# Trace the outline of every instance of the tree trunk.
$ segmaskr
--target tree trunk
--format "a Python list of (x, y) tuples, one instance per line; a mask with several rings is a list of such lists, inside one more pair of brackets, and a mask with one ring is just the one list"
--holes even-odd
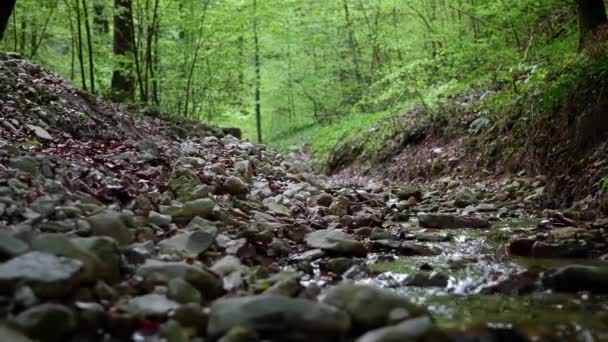
[(117, 59), (117, 68), (113, 72), (111, 83), (111, 97), (113, 101), (120, 102), (134, 98), (134, 80), (132, 72), (132, 63), (134, 34), (131, 23), (132, 12), (131, 8), (131, 0), (114, 0), (114, 15), (113, 19), (114, 23), (113, 52)]
[(362, 79), (359, 66), (359, 62), (358, 58), (359, 52), (358, 44), (350, 17), (350, 13), (348, 4), (347, 0), (343, 0), (343, 4), (344, 14), (348, 32), (349, 40), (349, 44), (352, 51), (352, 59), (354, 70), (355, 78), (360, 86)]
[(89, 62), (89, 70), (91, 93), (95, 95), (95, 76), (94, 57), (92, 37), (89, 21), (88, 7), (86, 1), (82, 0), (82, 4), (84, 16), (86, 34), (87, 42), (87, 46)]
[(260, 57), (259, 36), (258, 29), (257, 6), (257, 0), (253, 0), (254, 19), (253, 26), (254, 34), (255, 56), (255, 93), (254, 97), (255, 103), (255, 112), (257, 133), (257, 137), (258, 143), (262, 144), (262, 136), (261, 113), (261, 72)]
[(75, 9), (76, 21), (77, 31), (78, 53), (79, 63), (83, 90), (87, 91), (86, 78), (86, 73), (84, 64), (83, 49), (82, 31), (81, 18), (81, 14), (79, 0), (75, 0)]
[(14, 8), (16, 1), (17, 0), (4, 0), (2, 5), (0, 5), (0, 41), (1, 41), (4, 35), (5, 30), (8, 24), (9, 20)]
[(603, 0), (577, 0), (577, 6), (579, 21), (580, 38), (579, 45), (581, 48), (586, 46), (586, 45), (598, 31), (600, 27), (608, 22), (605, 6)]

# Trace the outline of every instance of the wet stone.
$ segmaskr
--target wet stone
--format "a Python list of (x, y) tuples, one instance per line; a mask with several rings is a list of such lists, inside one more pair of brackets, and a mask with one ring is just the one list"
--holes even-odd
[(447, 214), (419, 214), (418, 217), (421, 226), (427, 228), (447, 229), (466, 228), (488, 228), (492, 225), (487, 220), (474, 217), (469, 217)]
[(30, 286), (36, 294), (38, 296), (46, 298), (56, 298), (67, 294), (81, 282), (81, 271), (84, 265), (80, 261), (39, 252), (31, 252), (17, 257), (0, 265), (0, 292), (6, 293), (12, 291), (16, 284), (22, 284)]
[(421, 317), (407, 320), (397, 324), (370, 331), (358, 338), (355, 342), (394, 342), (417, 341), (424, 341), (443, 342), (452, 341), (449, 337), (433, 324), (432, 319), (428, 316), (423, 316)]
[(56, 342), (64, 341), (64, 337), (76, 328), (76, 321), (73, 311), (63, 305), (53, 304), (41, 304), (41, 305), (33, 307), (21, 313), (11, 320), (10, 324), (28, 336), (41, 341)]
[(595, 266), (569, 265), (546, 273), (542, 281), (544, 286), (551, 288), (558, 291), (570, 292), (589, 291), (596, 293), (608, 293), (608, 266)]
[(126, 245), (133, 241), (134, 235), (132, 231), (126, 225), (121, 214), (115, 211), (107, 211), (88, 217), (87, 220), (90, 225), (94, 235), (101, 236), (107, 236), (113, 238), (121, 245)]
[(211, 305), (208, 327), (208, 334), (212, 339), (220, 337), (229, 331), (232, 327), (241, 326), (254, 330), (263, 337), (279, 337), (284, 341), (299, 340), (323, 340), (332, 341), (338, 339), (350, 330), (350, 320), (347, 314), (342, 311), (328, 305), (307, 300), (273, 295), (261, 295), (236, 298), (220, 299)]
[(340, 230), (334, 229), (328, 229), (326, 230), (321, 230), (315, 231), (306, 235), (305, 240), (309, 247), (315, 249), (320, 249), (325, 251), (348, 255), (359, 256), (365, 256), (366, 252), (365, 247), (358, 241), (354, 239), (348, 234)]
[(404, 309), (408, 314), (407, 318), (414, 318), (426, 314), (426, 309), (410, 302), (408, 299), (390, 290), (365, 285), (342, 284), (337, 286), (330, 288), (325, 295), (323, 302), (341, 309), (347, 312), (351, 317), (353, 323), (353, 327), (359, 330), (364, 330), (376, 328), (386, 325), (389, 321), (389, 316), (391, 311), (397, 309)]
[(24, 242), (16, 238), (7, 232), (0, 229), (0, 260), (10, 259), (10, 258), (26, 253), (29, 249), (28, 245)]
[(178, 308), (179, 304), (169, 299), (163, 295), (157, 294), (150, 294), (133, 298), (128, 302), (128, 311), (133, 315), (140, 318), (149, 317), (165, 317), (172, 311)]
[(434, 272), (430, 274), (426, 273), (416, 273), (410, 276), (404, 281), (404, 285), (408, 286), (425, 287), (444, 287), (448, 285), (449, 277), (441, 273)]

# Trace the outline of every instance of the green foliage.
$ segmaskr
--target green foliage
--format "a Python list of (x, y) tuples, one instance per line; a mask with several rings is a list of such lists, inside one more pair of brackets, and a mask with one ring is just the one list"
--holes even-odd
[[(588, 62), (577, 50), (576, 18), (572, 3), (559, 0), (486, 0), (464, 1), (414, 0), (369, 1), (363, 0), (307, 1), (285, 0), (279, 1), (259, 0), (256, 16), (259, 24), (262, 81), (261, 94), (263, 134), (273, 144), (285, 149), (308, 143), (319, 158), (324, 159), (335, 147), (360, 133), (366, 133), (365, 143), (370, 150), (381, 149), (382, 140), (399, 130), (389, 118), (419, 106), (430, 114), (443, 114), (449, 101), (459, 94), (484, 93), (483, 99), (466, 108), (480, 114), (469, 128), (477, 135), (502, 123), (501, 118), (528, 106), (531, 116), (548, 110), (563, 99)], [(255, 138), (254, 88), (253, 0), (132, 0), (136, 51), (145, 80), (144, 91), (158, 88), (158, 103), (150, 96), (141, 96), (138, 86), (136, 99), (166, 112), (193, 117), (212, 124), (242, 127), (245, 137)], [(110, 94), (112, 72), (123, 64), (120, 59), (135, 56), (115, 56), (112, 52), (113, 0), (20, 0), (0, 48), (4, 50), (16, 50), (79, 84), (82, 78), (78, 57), (77, 19), (84, 20), (82, 4), (87, 6), (93, 28), (93, 49), (96, 85), (102, 95)], [(600, 78), (608, 75), (608, 64), (596, 60), (594, 70)], [(82, 44), (84, 55), (88, 54), (88, 45)], [(88, 59), (83, 59), (84, 70), (88, 70)], [(155, 27), (155, 11), (159, 14)], [(145, 54), (150, 43), (150, 55)]]

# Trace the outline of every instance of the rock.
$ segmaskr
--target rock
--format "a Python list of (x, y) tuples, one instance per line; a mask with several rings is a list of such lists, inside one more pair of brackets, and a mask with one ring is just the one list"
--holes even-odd
[(243, 197), (249, 192), (249, 188), (248, 184), (239, 177), (232, 176), (227, 178), (224, 182), (222, 187), (223, 191), (231, 195), (239, 197)]
[(430, 274), (426, 273), (417, 273), (407, 277), (403, 284), (407, 286), (428, 287), (446, 287), (448, 283), (449, 277), (440, 273), (434, 272)]
[(134, 316), (142, 319), (148, 317), (165, 317), (172, 311), (178, 308), (179, 304), (169, 299), (163, 295), (153, 293), (142, 296), (133, 298), (128, 302), (128, 312)]
[(404, 241), (398, 246), (398, 250), (401, 255), (408, 256), (416, 255), (427, 256), (431, 256), (440, 255), (441, 251), (435, 248), (434, 248), (419, 244), (415, 244), (410, 242)]
[(108, 237), (75, 238), (71, 240), (60, 234), (43, 234), (36, 238), (32, 243), (32, 248), (35, 250), (52, 254), (80, 260), (84, 266), (83, 280), (87, 280), (91, 281), (102, 280), (110, 283), (114, 283), (118, 281), (120, 277), (120, 256), (117, 245), (114, 240)]
[(428, 232), (424, 232), (420, 233), (416, 233), (416, 238), (418, 241), (425, 242), (442, 242), (451, 241), (453, 238), (453, 236), (449, 234), (442, 233)]
[(168, 288), (167, 297), (181, 304), (192, 303), (201, 303), (202, 297), (199, 291), (183, 279), (181, 278), (175, 278), (170, 280), (168, 284)]
[(269, 278), (260, 281), (254, 286), (257, 290), (257, 292), (262, 292), (267, 295), (267, 294), (280, 295), (290, 297), (294, 297), (298, 295), (302, 289), (302, 285), (300, 283), (300, 278), (297, 273), (284, 271), (273, 275)]
[(371, 240), (380, 240), (389, 239), (387, 240), (393, 239), (394, 235), (389, 232), (379, 227), (374, 227), (370, 233), (369, 238)]
[(9, 259), (22, 254), (26, 253), (29, 249), (28, 245), (24, 242), (14, 237), (10, 234), (4, 230), (0, 230), (0, 260)]
[(155, 225), (159, 227), (166, 227), (170, 225), (172, 221), (172, 217), (169, 215), (165, 215), (158, 213), (154, 211), (150, 211), (148, 217), (148, 222)]
[(473, 205), (478, 203), (477, 197), (474, 193), (469, 190), (463, 190), (458, 192), (457, 192), (455, 196), (454, 205), (455, 206), (459, 208), (464, 208), (470, 205)]
[(137, 275), (147, 278), (156, 274), (160, 276), (167, 282), (174, 278), (181, 278), (189, 283), (200, 292), (204, 299), (208, 300), (217, 298), (224, 293), (222, 281), (218, 276), (202, 268), (191, 265), (184, 262), (163, 262), (150, 260), (136, 270)]
[(179, 322), (183, 326), (197, 329), (202, 335), (206, 335), (206, 332), (208, 320), (208, 315), (207, 310), (203, 310), (200, 304), (194, 303), (188, 303), (181, 306), (174, 311), (172, 318)]
[(531, 270), (527, 270), (516, 274), (509, 275), (507, 279), (505, 279), (482, 290), (482, 293), (496, 293), (513, 296), (527, 294), (537, 289), (537, 285), (539, 278), (539, 272)]
[(35, 125), (27, 124), (26, 127), (34, 133), (36, 137), (42, 140), (48, 141), (52, 141), (53, 137), (43, 128), (39, 126)]
[(388, 324), (390, 315), (393, 310), (404, 310), (406, 313), (402, 319), (412, 318), (427, 314), (426, 309), (410, 302), (408, 299), (390, 290), (366, 285), (357, 285), (345, 283), (329, 289), (322, 301), (329, 305), (334, 306), (347, 312), (352, 319), (353, 327), (361, 331), (377, 328)]
[(190, 342), (191, 340), (189, 336), (191, 334), (175, 320), (171, 319), (162, 325), (159, 330), (159, 333), (162, 337), (164, 342)]
[(352, 267), (355, 261), (351, 258), (341, 257), (343, 258), (333, 258), (326, 261), (320, 263), (320, 268), (325, 271), (340, 275), (342, 274)]
[(77, 327), (79, 331), (87, 332), (98, 331), (105, 328), (107, 323), (108, 314), (105, 307), (97, 302), (76, 302), (75, 306), (77, 310)]
[(507, 250), (510, 255), (521, 256), (530, 256), (532, 253), (532, 247), (536, 241), (535, 239), (517, 238), (517, 239), (510, 241), (507, 247)]
[[(170, 189), (175, 193), (178, 200), (185, 202), (207, 197), (208, 193), (198, 190), (196, 196), (193, 193), (193, 189), (197, 189), (199, 186), (203, 186), (196, 172), (189, 166), (190, 162), (180, 158), (175, 164), (177, 165), (173, 169), (169, 179), (167, 183)], [(208, 189), (205, 186), (204, 189)]]
[(207, 250), (213, 243), (217, 235), (217, 229), (214, 233), (216, 234), (204, 231), (197, 231), (178, 234), (170, 238), (163, 240), (158, 243), (159, 250), (163, 253), (175, 253), (175, 252), (187, 255), (199, 255)]
[(577, 243), (546, 243), (541, 241), (537, 241), (532, 245), (531, 252), (532, 256), (538, 258), (586, 258), (589, 253), (589, 247), (585, 245)]
[(208, 328), (208, 336), (212, 339), (216, 339), (225, 334), (233, 327), (239, 326), (253, 330), (265, 338), (279, 338), (283, 341), (299, 340), (320, 341), (324, 340), (331, 341), (338, 340), (350, 330), (350, 320), (346, 313), (333, 307), (320, 303), (303, 299), (272, 295), (261, 295), (236, 298), (221, 299), (214, 302), (211, 307)]
[(254, 342), (259, 340), (259, 336), (254, 330), (240, 326), (235, 326), (230, 329), (218, 342)]
[(11, 342), (33, 342), (35, 341), (31, 340), (21, 333), (3, 325), (0, 325), (0, 341)]
[(38, 298), (33, 291), (29, 286), (21, 286), (16, 289), (14, 296), (14, 300), (16, 304), (22, 306), (20, 307), (28, 308), (38, 304), (40, 302)]
[(398, 190), (396, 194), (399, 200), (410, 200), (408, 199), (412, 197), (414, 198), (418, 201), (422, 201), (423, 197), (422, 191), (419, 187), (415, 186), (411, 185), (413, 186), (405, 186)]
[(421, 226), (427, 228), (451, 229), (462, 228), (488, 228), (492, 225), (486, 220), (481, 218), (460, 216), (448, 214), (418, 214), (418, 218)]
[(76, 328), (76, 321), (73, 311), (63, 305), (55, 304), (42, 304), (31, 308), (21, 313), (11, 320), (10, 324), (30, 337), (42, 341), (56, 342), (65, 341), (65, 337)]
[(208, 198), (203, 198), (188, 202), (186, 202), (178, 212), (176, 216), (182, 217), (193, 218), (197, 216), (206, 219), (213, 219), (213, 213), (215, 206), (216, 208), (216, 203), (212, 199)]
[(123, 219), (122, 215), (118, 212), (109, 210), (89, 217), (88, 216), (87, 221), (91, 227), (93, 234), (97, 236), (107, 236), (113, 238), (120, 245), (124, 246), (132, 242), (134, 238), (133, 232), (128, 228)]
[(398, 324), (370, 331), (358, 338), (355, 342), (406, 342), (413, 341), (446, 342), (451, 340), (448, 336), (435, 326), (429, 316), (423, 316), (421, 317), (407, 320)]
[(333, 200), (329, 208), (331, 213), (334, 215), (341, 216), (339, 217), (344, 216), (349, 214), (351, 209), (351, 205), (350, 200), (346, 197), (342, 195), (340, 195)]
[(30, 252), (12, 259), (0, 265), (0, 293), (10, 293), (17, 284), (30, 286), (37, 296), (45, 298), (59, 298), (71, 292), (81, 281), (81, 272), (83, 268), (82, 262), (75, 260), (39, 252)]
[(328, 229), (322, 230), (315, 231), (306, 235), (305, 241), (308, 246), (313, 249), (320, 249), (329, 252), (357, 256), (365, 256), (366, 252), (365, 247), (358, 241), (354, 239), (348, 234), (341, 230), (333, 229)]
[(10, 158), (8, 165), (12, 168), (16, 169), (34, 176), (39, 174), (40, 170), (39, 165), (40, 165), (39, 161), (35, 158), (31, 156), (22, 156), (18, 157)]
[(333, 197), (329, 194), (325, 193), (322, 193), (308, 198), (306, 202), (307, 206), (310, 207), (314, 207), (318, 206), (325, 207), (329, 208), (331, 205), (333, 201)]
[(275, 203), (269, 203), (265, 206), (267, 206), (268, 210), (269, 211), (275, 214), (285, 216), (287, 217), (291, 215), (291, 213), (290, 209), (283, 205)]
[(595, 266), (569, 265), (546, 273), (543, 279), (543, 285), (550, 288), (558, 291), (569, 292), (588, 291), (596, 293), (608, 293), (608, 266)]

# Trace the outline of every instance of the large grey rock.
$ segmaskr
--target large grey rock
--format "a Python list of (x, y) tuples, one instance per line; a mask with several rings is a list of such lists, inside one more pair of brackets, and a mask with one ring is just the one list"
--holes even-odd
[(474, 193), (469, 190), (462, 190), (458, 192), (457, 192), (455, 196), (454, 203), (455, 206), (459, 208), (464, 208), (470, 205), (476, 204), (478, 201), (477, 197)]
[(207, 219), (213, 218), (213, 213), (216, 203), (212, 199), (208, 198), (199, 199), (187, 202), (179, 209), (176, 216), (191, 218), (198, 216)]
[(29, 249), (28, 245), (24, 242), (16, 238), (4, 230), (0, 230), (0, 260), (7, 259), (26, 253)]
[(407, 200), (412, 197), (416, 199), (417, 201), (421, 201), (422, 199), (422, 190), (418, 187), (413, 185), (409, 185), (409, 186), (402, 187), (402, 188), (398, 190), (396, 194), (399, 199), (402, 200)]
[(451, 341), (446, 335), (433, 325), (431, 318), (427, 316), (423, 316), (421, 317), (405, 321), (395, 325), (385, 327), (375, 330), (370, 331), (358, 338), (355, 342), (410, 342), (423, 341), (436, 342)]
[(464, 228), (487, 228), (492, 225), (487, 220), (479, 218), (454, 215), (450, 214), (418, 214), (418, 219), (422, 227), (429, 228), (449, 229)]
[(120, 278), (119, 263), (119, 254), (117, 245), (111, 238), (105, 237), (98, 237), (71, 239), (61, 234), (43, 234), (32, 240), (32, 247), (34, 250), (60, 256), (76, 259), (83, 263), (83, 269), (82, 280), (91, 282), (101, 280), (111, 283), (117, 282)]
[(203, 268), (188, 264), (184, 262), (163, 262), (151, 260), (138, 268), (137, 275), (147, 278), (155, 274), (164, 278), (167, 282), (174, 278), (181, 278), (188, 282), (200, 292), (204, 299), (208, 300), (217, 298), (224, 293), (222, 280), (215, 274)]
[(595, 266), (569, 265), (552, 271), (548, 271), (543, 278), (543, 285), (558, 291), (570, 292), (589, 291), (596, 293), (608, 293), (608, 266)]
[(249, 188), (248, 184), (239, 177), (232, 176), (227, 178), (224, 182), (222, 187), (225, 192), (232, 195), (240, 197), (244, 196), (249, 192)]
[(63, 305), (55, 304), (41, 304), (41, 305), (33, 307), (21, 313), (11, 320), (10, 324), (30, 337), (42, 341), (57, 342), (64, 341), (65, 336), (72, 332), (76, 326), (76, 321), (73, 311)]
[(308, 246), (313, 249), (320, 249), (325, 251), (348, 255), (361, 256), (366, 256), (365, 246), (351, 236), (341, 230), (333, 229), (327, 229), (325, 230), (320, 230), (309, 233), (305, 237), (305, 241)]
[[(177, 165), (173, 170), (167, 183), (169, 187), (176, 195), (177, 199), (184, 202), (187, 201), (195, 200), (202, 197), (207, 197), (207, 194), (201, 194), (199, 190), (195, 196), (193, 193), (193, 189), (203, 185), (198, 176), (191, 167), (183, 165)], [(180, 158), (176, 163), (177, 164), (189, 163)]]
[(125, 223), (122, 216), (119, 212), (109, 210), (104, 212), (93, 215), (87, 218), (88, 223), (90, 224), (94, 235), (111, 237), (120, 245), (126, 245), (133, 241), (134, 235), (130, 228)]
[(208, 334), (212, 339), (216, 339), (228, 332), (232, 327), (239, 326), (254, 330), (264, 337), (270, 338), (274, 337), (284, 341), (298, 340), (303, 341), (338, 340), (350, 330), (350, 320), (346, 313), (333, 307), (320, 303), (306, 300), (273, 295), (261, 295), (236, 298), (222, 299), (215, 302), (211, 305), (208, 327)]
[(174, 278), (169, 281), (168, 286), (167, 297), (181, 304), (192, 303), (200, 303), (202, 299), (200, 292), (189, 283), (181, 278)]
[(13, 342), (35, 342), (21, 333), (15, 330), (3, 325), (0, 325), (0, 341)]
[(0, 292), (5, 293), (11, 292), (17, 284), (26, 285), (31, 287), (37, 296), (45, 298), (54, 298), (61, 297), (71, 292), (81, 281), (81, 272), (83, 268), (83, 264), (78, 260), (55, 256), (51, 254), (36, 252), (31, 252), (17, 257), (0, 265)]
[(153, 293), (137, 297), (131, 299), (128, 304), (128, 311), (133, 315), (140, 318), (149, 317), (165, 317), (172, 311), (178, 308), (179, 304), (169, 299), (163, 295)]
[(193, 232), (186, 232), (178, 234), (170, 238), (160, 241), (158, 244), (160, 251), (164, 253), (179, 253), (187, 255), (198, 255), (205, 252), (215, 240), (215, 235), (202, 231), (195, 231)]
[(172, 221), (172, 217), (169, 215), (165, 215), (154, 211), (150, 211), (148, 215), (148, 222), (152, 224), (156, 225), (160, 227), (166, 227), (170, 225)]
[(407, 319), (416, 317), (427, 314), (426, 309), (411, 302), (406, 298), (390, 290), (372, 286), (350, 284), (346, 283), (333, 287), (328, 291), (323, 299), (324, 303), (334, 306), (347, 312), (350, 316), (353, 323), (353, 327), (363, 330), (367, 330), (377, 328), (389, 324), (392, 312), (399, 310), (405, 313), (402, 319)]

